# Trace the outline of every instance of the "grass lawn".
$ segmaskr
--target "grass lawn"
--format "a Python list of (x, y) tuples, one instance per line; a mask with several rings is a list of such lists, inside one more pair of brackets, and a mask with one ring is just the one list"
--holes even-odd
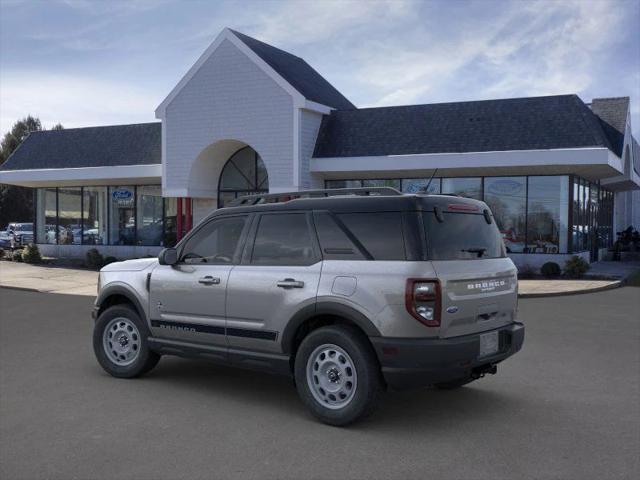
[(632, 275), (628, 277), (626, 281), (626, 285), (631, 286), (640, 287), (640, 270), (636, 270)]

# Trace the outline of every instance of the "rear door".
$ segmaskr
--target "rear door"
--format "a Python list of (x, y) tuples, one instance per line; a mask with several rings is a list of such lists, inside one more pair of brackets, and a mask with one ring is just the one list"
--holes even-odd
[(442, 212), (439, 220), (433, 212), (424, 212), (423, 216), (430, 258), (441, 285), (442, 299), (440, 337), (452, 337), (470, 334), (494, 329), (514, 321), (517, 305), (517, 271), (511, 260), (506, 256), (503, 241), (492, 217), (489, 224), (487, 218), (477, 209), (478, 213), (469, 211), (456, 211)]
[(164, 338), (217, 345), (226, 348), (225, 327), (226, 292), (230, 271), (239, 262), (244, 238), (248, 229), (248, 215), (234, 215), (215, 218), (197, 229), (185, 242), (179, 253), (180, 257), (179, 262), (174, 266), (160, 265), (154, 270), (150, 279), (150, 303), (149, 308), (153, 336)]
[(279, 339), (289, 319), (300, 309), (315, 303), (322, 264), (310, 212), (284, 212), (280, 213), (265, 213), (257, 216), (251, 230), (241, 265), (236, 266), (230, 274), (227, 295), (227, 340), (230, 347), (270, 352), (280, 352)]

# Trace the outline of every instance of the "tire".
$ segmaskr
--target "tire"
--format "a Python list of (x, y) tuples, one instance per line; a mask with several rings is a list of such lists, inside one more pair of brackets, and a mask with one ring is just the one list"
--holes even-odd
[(364, 334), (353, 328), (342, 325), (333, 325), (314, 330), (304, 338), (296, 354), (294, 371), (297, 390), (303, 402), (314, 416), (324, 423), (336, 426), (344, 426), (370, 415), (376, 407), (383, 388), (380, 368), (373, 350)]
[(439, 383), (434, 385), (437, 389), (444, 390), (452, 390), (457, 389), (476, 380), (470, 377), (466, 377), (464, 378), (455, 380), (447, 382)]
[[(122, 378), (132, 378), (140, 376), (148, 372), (156, 366), (160, 358), (159, 354), (150, 350), (147, 339), (150, 334), (149, 329), (133, 307), (125, 304), (119, 304), (108, 308), (100, 314), (94, 326), (93, 341), (94, 352), (99, 363), (106, 372), (115, 377)], [(104, 333), (108, 328), (111, 333), (110, 339), (108, 333)]]

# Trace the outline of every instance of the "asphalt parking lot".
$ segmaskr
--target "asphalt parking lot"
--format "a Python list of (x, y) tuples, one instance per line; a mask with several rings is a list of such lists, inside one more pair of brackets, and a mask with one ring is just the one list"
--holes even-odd
[(425, 390), (387, 394), (375, 416), (346, 430), (317, 423), (306, 413), (288, 379), (175, 358), (164, 358), (150, 375), (136, 380), (115, 380), (102, 371), (94, 359), (91, 346), (90, 298), (0, 289), (0, 479), (79, 479), (274, 478), (371, 479), (408, 478), (497, 479), (585, 479), (636, 478), (640, 471), (640, 289), (627, 287), (595, 294), (520, 300), (520, 315), (528, 329), (523, 351), (499, 368), (498, 374), (456, 391)]

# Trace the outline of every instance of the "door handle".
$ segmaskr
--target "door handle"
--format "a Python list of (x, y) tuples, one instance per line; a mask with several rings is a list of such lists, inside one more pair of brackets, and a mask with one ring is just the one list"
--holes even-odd
[(289, 278), (285, 278), (285, 279), (277, 282), (277, 286), (283, 288), (287, 289), (292, 288), (303, 288), (304, 286), (304, 282), (302, 281), (296, 281), (295, 279)]
[(220, 284), (220, 278), (215, 278), (211, 276), (206, 276), (201, 278), (197, 281), (201, 284), (206, 285), (216, 285)]

